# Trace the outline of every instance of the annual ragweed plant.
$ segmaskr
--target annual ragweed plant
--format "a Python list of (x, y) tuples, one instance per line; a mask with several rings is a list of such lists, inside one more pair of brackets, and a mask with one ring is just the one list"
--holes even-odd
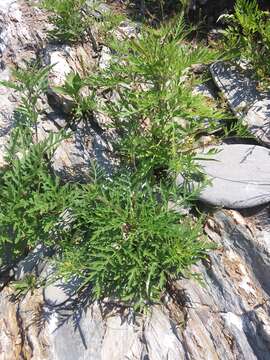
[[(183, 17), (173, 22), (155, 29), (144, 28), (138, 38), (111, 43), (114, 55), (108, 68), (93, 75), (87, 75), (83, 78), (77, 74), (70, 74), (60, 92), (68, 94), (74, 101), (73, 117), (75, 121), (92, 117), (95, 111), (104, 111), (111, 118), (111, 123), (118, 135), (112, 145), (120, 160), (118, 171), (109, 177), (104, 175), (93, 166), (89, 184), (63, 184), (53, 171), (50, 160), (62, 134), (49, 136), (46, 140), (31, 144), (28, 128), (37, 123), (40, 108), (25, 106), (23, 127), (19, 121), (12, 134), (7, 159), (8, 164), (0, 173), (0, 257), (5, 264), (6, 254), (10, 254), (9, 259), (16, 261), (41, 243), (51, 246), (57, 251), (57, 264), (59, 275), (68, 278), (78, 275), (82, 282), (82, 288), (91, 286), (93, 298), (100, 300), (109, 297), (141, 310), (145, 305), (158, 301), (170, 282), (180, 277), (192, 277), (191, 266), (205, 257), (212, 247), (202, 235), (202, 220), (184, 215), (176, 209), (194, 201), (199, 190), (192, 191), (184, 187), (177, 190), (173, 184), (176, 173), (181, 172), (186, 178), (200, 175), (203, 182), (203, 174), (195, 163), (197, 140), (200, 134), (214, 131), (223, 114), (209, 105), (202, 96), (194, 95), (193, 89), (197, 82), (190, 70), (193, 64), (211, 62), (218, 58), (218, 53), (199, 44), (188, 43)], [(77, 13), (69, 20), (72, 0), (44, 1), (53, 13), (58, 38), (64, 41), (77, 41), (84, 31), (84, 24), (79, 22), (82, 1), (78, 1)], [(16, 88), (25, 98), (31, 88), (34, 99), (39, 99), (41, 90), (46, 91), (45, 71), (34, 86), (27, 77), (17, 77)], [(100, 109), (96, 101), (100, 94), (104, 95), (105, 105)], [(69, 214), (69, 226), (62, 226), (65, 212)], [(88, 87), (87, 97), (81, 96), (81, 90)], [(179, 205), (169, 208), (169, 202)], [(10, 82), (5, 86), (14, 87)]]
[[(121, 43), (116, 40), (113, 47), (114, 55), (108, 69), (93, 76), (89, 76), (84, 83), (87, 83), (94, 92), (101, 91), (111, 91), (118, 95), (114, 101), (109, 100), (103, 109), (112, 120), (112, 125), (118, 132), (120, 136), (114, 146), (116, 152), (124, 162), (129, 164), (137, 173), (146, 176), (151, 176), (166, 170), (177, 172), (187, 168), (186, 164), (192, 165), (190, 161), (190, 155), (194, 153), (198, 136), (202, 133), (209, 133), (219, 126), (219, 120), (225, 115), (209, 104), (203, 96), (193, 94), (193, 90), (197, 81), (190, 71), (192, 64), (209, 63), (219, 58), (219, 53), (200, 44), (192, 44), (187, 41), (188, 32), (185, 27), (184, 20), (182, 16), (174, 21), (157, 29), (145, 28), (138, 38), (127, 40)], [(194, 166), (190, 166), (190, 173), (194, 172)]]
[(73, 236), (63, 247), (62, 256), (58, 262), (60, 274), (68, 278), (76, 275), (81, 279), (82, 283), (81, 287), (91, 286), (93, 299), (101, 300), (105, 298), (118, 299), (127, 305), (131, 305), (140, 310), (147, 304), (159, 301), (162, 293), (169, 282), (181, 276), (188, 277), (192, 276), (189, 266), (206, 257), (212, 246), (203, 236), (201, 221), (188, 218), (168, 208), (168, 201), (174, 199), (176, 194), (162, 186), (153, 186), (147, 183), (133, 184), (129, 173), (115, 177), (114, 181), (97, 179), (90, 184), (82, 187), (73, 198)]
[[(41, 0), (40, 7), (50, 12), (49, 20), (53, 24), (54, 28), (48, 34), (55, 40), (64, 42), (75, 43), (81, 41), (85, 35), (90, 25), (92, 20), (89, 14), (89, 7), (86, 0)], [(93, 1), (93, 6), (97, 2)]]

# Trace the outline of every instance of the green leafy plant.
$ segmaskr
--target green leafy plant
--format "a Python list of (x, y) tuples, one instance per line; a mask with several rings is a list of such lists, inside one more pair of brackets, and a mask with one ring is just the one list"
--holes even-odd
[[(189, 32), (186, 30), (183, 17), (157, 29), (145, 28), (138, 39), (128, 40), (120, 44), (117, 40), (114, 45), (115, 56), (112, 60), (109, 68), (103, 72), (88, 77), (89, 86), (100, 91), (112, 90), (119, 95), (116, 101), (107, 101), (107, 106), (102, 110), (107, 113), (112, 120), (112, 125), (120, 134), (119, 141), (113, 145), (125, 164), (129, 164), (135, 171), (143, 177), (152, 175), (167, 170), (177, 172), (187, 168), (186, 163), (192, 164), (186, 156), (190, 155), (196, 147), (196, 141), (199, 134), (213, 131), (217, 126), (217, 120), (222, 118), (223, 114), (215, 109), (201, 96), (193, 94), (192, 90), (197, 81), (189, 72), (191, 64), (208, 63), (217, 59), (218, 53), (199, 44), (193, 45), (186, 41)], [(195, 166), (191, 166), (189, 172), (193, 172)]]
[[(90, 12), (90, 8), (86, 0), (42, 0), (40, 6), (44, 9), (48, 10), (52, 15), (48, 19), (53, 23), (54, 27), (50, 32), (51, 37), (56, 40), (61, 41), (68, 42), (72, 42), (70, 43), (81, 41), (86, 32), (91, 36), (90, 31), (90, 26), (93, 22), (91, 17), (89, 13)], [(92, 8), (94, 8), (96, 2), (94, 0)]]
[(225, 38), (222, 43), (231, 58), (239, 58), (248, 62), (255, 70), (258, 79), (263, 83), (269, 85), (270, 76), (270, 68), (269, 61), (264, 60), (269, 58), (270, 54), (270, 14), (259, 9), (258, 4), (256, 0), (237, 0), (234, 14), (228, 15), (224, 15), (220, 17), (228, 23), (227, 28), (223, 31)]
[[(184, 186), (177, 190), (173, 184), (175, 175), (180, 171), (185, 178), (198, 180), (201, 185), (204, 180), (201, 170), (196, 164), (197, 138), (218, 128), (217, 121), (223, 117), (223, 113), (211, 108), (204, 98), (193, 94), (193, 90), (198, 81), (192, 74), (191, 65), (201, 63), (209, 63), (218, 58), (218, 53), (199, 44), (189, 43), (183, 17), (156, 29), (145, 28), (137, 39), (111, 42), (114, 57), (109, 68), (94, 75), (69, 74), (63, 87), (55, 89), (71, 98), (75, 104), (72, 114), (73, 120), (83, 119), (95, 110), (107, 112), (118, 135), (113, 145), (120, 160), (120, 171), (108, 178), (93, 165), (91, 180), (88, 184), (62, 184), (52, 171), (50, 164), (55, 147), (63, 137), (62, 133), (49, 135), (46, 140), (29, 145), (31, 141), (31, 126), (35, 126), (37, 138), (37, 120), (40, 112), (38, 101), (46, 90), (49, 68), (37, 69), (32, 82), (31, 72), (19, 71), (15, 76), (18, 81), (1, 83), (22, 93), (21, 105), (17, 111), (24, 116), (13, 130), (7, 156), (8, 165), (0, 171), (0, 256), (4, 263), (7, 252), (14, 261), (25, 255), (39, 243), (54, 246), (57, 250), (57, 262), (60, 276), (69, 278), (77, 275), (83, 280), (82, 287), (91, 286), (94, 299), (114, 298), (141, 310), (146, 305), (160, 300), (160, 296), (170, 282), (180, 277), (192, 277), (190, 267), (198, 261), (205, 258), (212, 247), (202, 236), (202, 220), (183, 215), (174, 209), (192, 203), (200, 190), (200, 185), (193, 192)], [(89, 22), (84, 16), (84, 0), (43, 0), (43, 6), (52, 12), (52, 21), (55, 26), (53, 34), (56, 38), (71, 42), (79, 41), (85, 32)], [(35, 286), (35, 279), (31, 278), (19, 286), (19, 292), (24, 293)], [(104, 107), (98, 108), (96, 99), (102, 93), (107, 101)], [(65, 214), (69, 215), (68, 226), (63, 226)], [(169, 207), (169, 202), (178, 206)]]
[(9, 258), (14, 260), (27, 253), (39, 243), (51, 242), (54, 244), (57, 238), (57, 222), (61, 213), (66, 209), (69, 192), (67, 186), (60, 185), (60, 180), (51, 173), (49, 160), (52, 155), (54, 146), (63, 138), (63, 134), (51, 134), (47, 139), (26, 149), (20, 148), (20, 152), (16, 152), (17, 147), (12, 147), (12, 151), (9, 155), (10, 162), (8, 166), (0, 171), (0, 182), (1, 186), (0, 203), (0, 253), (2, 258), (5, 257), (5, 253), (8, 248)]
[(38, 288), (43, 285), (44, 281), (42, 282), (36, 275), (32, 274), (26, 274), (25, 278), (21, 280), (15, 281), (12, 283), (12, 287), (13, 287), (15, 291), (14, 295), (14, 299), (18, 299), (27, 295), (28, 291), (29, 292), (33, 295), (34, 291)]
[[(55, 242), (57, 236), (55, 230), (59, 215), (64, 211), (68, 192), (66, 186), (61, 186), (58, 178), (54, 176), (50, 166), (50, 160), (57, 145), (60, 141), (68, 136), (62, 132), (56, 134), (52, 133), (43, 141), (39, 141), (37, 129), (38, 118), (42, 109), (39, 107), (39, 102), (48, 88), (48, 75), (51, 67), (40, 68), (37, 63), (29, 64), (24, 68), (13, 71), (14, 81), (2, 81), (1, 84), (17, 91), (21, 96), (19, 105), (15, 112), (15, 126), (12, 131), (6, 155), (7, 166), (0, 169), (0, 183), (1, 187), (0, 202), (0, 255), (2, 263), (14, 261), (24, 255), (39, 243), (49, 241), (53, 238)], [(32, 126), (35, 128), (36, 142), (32, 141)]]
[(113, 36), (113, 30), (117, 29), (121, 23), (122, 22), (126, 20), (126, 18), (123, 14), (108, 10), (102, 15), (102, 21), (99, 22), (97, 27), (99, 32), (99, 36), (102, 42), (107, 44), (108, 46)]
[(147, 183), (143, 185), (131, 183), (130, 174), (122, 175), (111, 181), (97, 178), (77, 192), (73, 200), (73, 232), (72, 240), (65, 244), (59, 266), (60, 273), (65, 277), (77, 275), (83, 280), (83, 286), (91, 284), (93, 297), (98, 300), (107, 297), (114, 299), (119, 299), (129, 305), (133, 305), (136, 309), (141, 309), (148, 303), (160, 300), (160, 295), (168, 282), (180, 276), (191, 277), (190, 266), (206, 256), (212, 245), (203, 240), (200, 221), (196, 222), (168, 209), (168, 200), (173, 198), (174, 194), (169, 192), (161, 185), (154, 188)]
[[(70, 97), (73, 103), (73, 107), (71, 117), (72, 121), (78, 121), (90, 116), (91, 116), (92, 112), (96, 109), (95, 91), (89, 87), (87, 87), (87, 84), (84, 78), (83, 78), (77, 73), (70, 73), (66, 78), (64, 85), (60, 87), (54, 87), (54, 90), (61, 94), (66, 95)], [(83, 91), (87, 92), (87, 94), (83, 94)]]

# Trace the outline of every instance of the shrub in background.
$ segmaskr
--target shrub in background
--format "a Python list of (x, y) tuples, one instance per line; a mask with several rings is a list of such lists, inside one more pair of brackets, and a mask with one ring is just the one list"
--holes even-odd
[(265, 60), (270, 58), (270, 13), (260, 10), (256, 0), (237, 0), (236, 2), (234, 14), (220, 16), (228, 24), (227, 28), (223, 31), (225, 38), (222, 42), (222, 45), (230, 56), (232, 59), (238, 58), (244, 60), (255, 69), (255, 74), (260, 81), (268, 86), (269, 86), (270, 76), (270, 62)]

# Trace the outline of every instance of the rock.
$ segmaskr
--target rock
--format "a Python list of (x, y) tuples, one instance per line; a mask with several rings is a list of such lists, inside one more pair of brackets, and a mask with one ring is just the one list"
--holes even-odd
[[(269, 290), (265, 288), (270, 263), (267, 259), (270, 250), (269, 243), (266, 249), (261, 240), (260, 231), (249, 220), (235, 211), (222, 210), (213, 214), (206, 224), (205, 230), (208, 236), (218, 245), (218, 249), (212, 252), (209, 259), (204, 264), (200, 264), (191, 269), (203, 280), (203, 286), (189, 280), (179, 280), (170, 293), (184, 313), (184, 323), (179, 340), (186, 351), (184, 356), (177, 358), (190, 359), (220, 359), (224, 360), (241, 359), (267, 359), (270, 345), (268, 341), (269, 331), (262, 337), (263, 329), (268, 329), (269, 320), (268, 311)], [(173, 312), (175, 318), (177, 313)]]
[(104, 70), (108, 68), (109, 67), (112, 60), (112, 52), (109, 47), (103, 46), (102, 46), (100, 54), (99, 62), (99, 66), (101, 70)]
[[(158, 307), (151, 309), (153, 310), (146, 320), (146, 324), (144, 332), (144, 342), (146, 349), (146, 358), (153, 359), (161, 360), (166, 359), (185, 359), (185, 346), (182, 340), (182, 335), (177, 324), (179, 319), (178, 317), (176, 321), (170, 321), (169, 311), (164, 309), (162, 311), (160, 307)], [(180, 316), (181, 320), (179, 321), (183, 321), (183, 317)]]
[(270, 146), (270, 99), (269, 94), (261, 93), (256, 88), (257, 84), (255, 80), (251, 80), (249, 71), (245, 71), (238, 66), (227, 63), (217, 62), (210, 67), (211, 72), (214, 80), (219, 89), (221, 90), (225, 98), (228, 102), (232, 111), (234, 112), (236, 116), (242, 119), (250, 131), (259, 141), (268, 146)]
[[(233, 145), (216, 146), (217, 153), (203, 160), (199, 160), (198, 164), (202, 166), (202, 169), (210, 180), (211, 184), (207, 185), (202, 191), (198, 199), (215, 206), (220, 206), (230, 208), (245, 208), (252, 207), (270, 202), (270, 150), (260, 146), (254, 146), (242, 144), (235, 144)], [(183, 179), (180, 174), (177, 181), (179, 184), (183, 183)]]
[(186, 216), (190, 214), (192, 210), (192, 208), (187, 206), (188, 205), (183, 205), (182, 203), (178, 204), (177, 202), (170, 200), (168, 202), (168, 210), (172, 211), (181, 215), (185, 215)]
[(211, 135), (203, 135), (202, 137), (201, 135), (197, 142), (198, 146), (203, 149), (207, 147), (216, 143), (217, 142), (217, 138), (215, 136)]
[(100, 3), (92, 0), (87, 0), (85, 4), (89, 7), (91, 15), (95, 17), (98, 20), (102, 20), (104, 16), (104, 15), (109, 14), (111, 10), (109, 6), (108, 5), (104, 3)]
[(38, 9), (31, 6), (25, 2), (19, 4), (16, 0), (12, 1), (9, 0), (5, 1), (1, 1), (0, 16), (1, 29), (0, 30), (0, 42), (1, 60), (4, 65), (19, 65), (19, 66), (28, 60), (36, 57), (36, 50), (46, 39), (46, 32), (50, 25), (47, 20), (47, 15)]
[(262, 142), (268, 146), (270, 146), (270, 97), (262, 100), (259, 100), (253, 103), (253, 104), (249, 109), (244, 119), (244, 120), (252, 134)]
[[(70, 96), (58, 93), (54, 88), (63, 86), (68, 75), (72, 73), (77, 73), (82, 76), (87, 72), (91, 72), (95, 65), (94, 52), (89, 44), (84, 44), (75, 46), (61, 45), (55, 45), (49, 44), (42, 52), (42, 57), (44, 65), (54, 65), (49, 76), (49, 94), (53, 97), (56, 106), (61, 108), (64, 113), (68, 114), (72, 111), (74, 104)], [(82, 93), (82, 97), (87, 94)]]
[[(115, 31), (114, 29), (114, 35), (118, 41), (122, 41), (126, 39), (129, 39), (138, 37), (140, 31), (140, 27), (139, 24), (134, 23), (130, 21), (123, 21)], [(109, 68), (110, 64), (113, 60), (113, 54), (112, 50), (108, 47), (104, 45), (101, 48), (99, 59), (99, 67), (101, 70), (105, 70)]]
[[(64, 181), (72, 180), (73, 181), (80, 181), (84, 182), (89, 180), (89, 170), (94, 160), (108, 175), (112, 173), (116, 163), (113, 158), (111, 151), (110, 136), (100, 128), (93, 129), (89, 123), (88, 125), (82, 121), (74, 125), (74, 130), (66, 128), (65, 132), (69, 137), (60, 141), (56, 148), (51, 160), (51, 164), (55, 174), (59, 176)], [(50, 115), (40, 120), (38, 124), (38, 137), (39, 141), (46, 139), (50, 133), (58, 133), (61, 128), (69, 126), (68, 125), (65, 118), (52, 112)]]
[(44, 261), (46, 256), (51, 256), (53, 252), (52, 249), (50, 249), (41, 244), (38, 244), (35, 249), (28, 254), (24, 259), (19, 262), (15, 269), (15, 275), (14, 277), (16, 281), (24, 279), (26, 275), (34, 272), (36, 276), (40, 275), (40, 274), (44, 267), (45, 263)]
[(123, 21), (115, 31), (114, 29), (114, 36), (115, 36), (117, 40), (122, 41), (126, 39), (138, 38), (136, 37), (138, 37), (140, 33), (141, 25), (138, 23), (133, 22), (128, 20), (124, 21)]
[[(20, 354), (21, 350), (21, 338), (20, 334), (21, 330), (18, 325), (16, 313), (16, 306), (9, 301), (10, 290), (4, 289), (0, 294), (0, 327), (1, 331), (0, 336), (0, 345), (1, 343), (0, 352), (0, 356), (1, 360), (19, 359)], [(16, 341), (13, 340), (16, 339)]]
[(210, 100), (215, 101), (217, 97), (217, 95), (212, 87), (208, 84), (203, 83), (196, 86), (193, 91), (193, 94), (197, 95), (198, 94), (203, 96), (209, 99)]
[(3, 290), (6, 285), (8, 285), (14, 276), (14, 269), (11, 268), (11, 269), (6, 266), (1, 266), (0, 269), (0, 293)]
[[(60, 141), (55, 150), (51, 160), (52, 168), (56, 174), (66, 181), (71, 179), (82, 180), (87, 174), (89, 167), (89, 163), (91, 159), (90, 151), (93, 151), (91, 146), (92, 140), (91, 135), (84, 137), (76, 131), (74, 132), (69, 129), (66, 133), (69, 137)], [(38, 140), (41, 141), (45, 140), (51, 133), (58, 133), (59, 131), (58, 123), (61, 123), (61, 119), (65, 120), (59, 116), (54, 118), (54, 122), (48, 118), (42, 119), (38, 124)], [(88, 148), (84, 149), (87, 142)]]
[[(46, 16), (37, 9), (30, 7), (25, 3), (19, 5), (17, 1), (4, 0), (6, 1), (0, 1), (0, 54), (1, 58), (0, 65), (0, 80), (11, 80), (11, 72), (10, 68), (16, 66), (20, 67), (27, 60), (35, 58), (37, 47), (46, 39)], [(18, 103), (18, 97), (13, 90), (1, 86), (0, 93), (0, 167), (5, 165), (5, 156), (6, 146), (9, 140), (10, 132), (13, 126), (13, 113)]]
[[(112, 314), (106, 319), (106, 331), (104, 335), (103, 344), (101, 351), (101, 359), (109, 359), (116, 360), (120, 359), (129, 358), (134, 359), (135, 354), (139, 354), (143, 352), (144, 345), (142, 343), (138, 338), (138, 334), (141, 330), (140, 324), (135, 324), (132, 318), (130, 319), (128, 315), (125, 318), (120, 316), (115, 316)], [(113, 337), (116, 340), (111, 341)]]
[(256, 87), (256, 81), (250, 79), (244, 71), (238, 66), (227, 63), (221, 62), (217, 62), (210, 66), (210, 70), (213, 78), (217, 86), (222, 92), (225, 98), (228, 102), (232, 110), (236, 115), (240, 117), (245, 115), (251, 105), (256, 101), (260, 99), (260, 95)]
[(89, 178), (89, 170), (93, 161), (96, 161), (98, 165), (108, 173), (112, 172), (114, 165), (112, 157), (110, 155), (110, 146), (105, 137), (97, 133), (92, 129), (87, 127), (82, 124), (75, 131), (70, 133), (71, 134), (70, 138), (61, 141), (54, 154), (52, 160), (52, 166), (56, 174), (66, 181), (68, 180), (87, 181)]
[(61, 46), (53, 46), (49, 45), (44, 51), (45, 63), (47, 65), (54, 65), (50, 73), (49, 82), (50, 80), (49, 95), (53, 96), (53, 97), (56, 102), (57, 106), (61, 107), (64, 113), (69, 113), (72, 111), (74, 104), (71, 97), (67, 95), (63, 95), (54, 90), (54, 87), (63, 86), (65, 82), (66, 77), (72, 72), (72, 70), (66, 58), (68, 56), (66, 55), (70, 50), (71, 48), (65, 45)]
[(191, 70), (193, 73), (198, 75), (201, 74), (205, 73), (208, 69), (208, 66), (204, 64), (195, 64), (191, 65)]
[(208, 43), (211, 44), (216, 45), (214, 44), (218, 41), (221, 41), (224, 36), (222, 33), (221, 29), (212, 29), (208, 32), (207, 37)]
[[(59, 132), (59, 129), (56, 122), (59, 117), (53, 117), (54, 120), (53, 120), (48, 117), (42, 118), (40, 117), (38, 122), (37, 125), (37, 130), (38, 142), (43, 141), (48, 137), (50, 133), (55, 133)], [(34, 138), (35, 140), (35, 135)]]
[(8, 12), (9, 9), (12, 3), (14, 3), (14, 0), (5, 0), (5, 1), (0, 3), (0, 11), (4, 12)]
[(50, 306), (60, 306), (67, 302), (67, 301), (72, 299), (76, 294), (76, 289), (77, 291), (81, 284), (81, 279), (78, 279), (80, 278), (74, 276), (73, 278), (67, 281), (60, 279), (53, 283), (45, 287), (43, 293), (45, 303)]
[[(102, 314), (97, 304), (94, 305), (84, 310), (81, 309), (72, 313), (71, 311), (63, 313), (55, 311), (50, 313), (48, 320), (49, 335), (47, 339), (53, 350), (51, 356), (46, 358), (52, 360), (62, 360), (87, 359), (91, 360), (102, 359), (101, 352), (102, 345), (108, 329), (105, 322), (102, 319)], [(109, 356), (113, 356), (112, 352)]]

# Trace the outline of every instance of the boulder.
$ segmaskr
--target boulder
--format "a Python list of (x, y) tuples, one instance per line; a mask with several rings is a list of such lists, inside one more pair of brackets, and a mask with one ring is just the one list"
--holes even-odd
[(244, 119), (244, 120), (251, 132), (253, 134), (262, 142), (268, 146), (270, 146), (270, 96), (265, 98), (254, 102), (252, 106), (249, 109)]
[(223, 94), (225, 98), (228, 102), (231, 109), (236, 115), (240, 117), (246, 114), (249, 108), (255, 101), (259, 100), (261, 96), (256, 87), (257, 83), (251, 79), (250, 74), (243, 70), (241, 67), (234, 64), (222, 62), (216, 62), (210, 66), (210, 70), (214, 81), (216, 85), (220, 90)]
[[(45, 47), (42, 52), (42, 60), (45, 65), (54, 65), (49, 76), (49, 94), (53, 99), (55, 106), (61, 109), (64, 113), (68, 114), (72, 111), (74, 104), (72, 98), (68, 95), (60, 93), (55, 90), (55, 87), (59, 87), (63, 86), (68, 75), (72, 73), (77, 73), (82, 76), (86, 71), (91, 72), (96, 63), (91, 45), (87, 43), (79, 45), (73, 46), (58, 44), (56, 45), (50, 44)], [(88, 95), (88, 91), (82, 92), (82, 96)]]
[(217, 62), (210, 67), (211, 74), (217, 86), (222, 92), (224, 97), (228, 102), (231, 109), (238, 118), (242, 119), (250, 131), (259, 141), (267, 146), (270, 146), (270, 99), (269, 95), (258, 91), (256, 81), (251, 79), (251, 74), (249, 71), (245, 70), (239, 66), (228, 63), (221, 62)]
[(33, 273), (37, 276), (39, 276), (45, 265), (45, 258), (52, 255), (53, 251), (47, 247), (41, 244), (38, 244), (35, 249), (28, 254), (24, 259), (19, 262), (15, 268), (15, 277), (14, 275), (15, 280), (23, 280), (27, 274), (29, 274)]
[(110, 48), (106, 46), (102, 46), (100, 54), (99, 63), (99, 67), (101, 70), (105, 70), (108, 69), (112, 60), (112, 52)]
[[(240, 144), (234, 144), (232, 145), (222, 145), (214, 147), (209, 147), (204, 150), (205, 154), (210, 149), (215, 149), (217, 152), (213, 155), (206, 157), (197, 161), (206, 175), (210, 182), (201, 192), (198, 199), (214, 206), (236, 209), (253, 207), (270, 202), (270, 150), (264, 147), (252, 145)], [(179, 185), (185, 181), (180, 174), (176, 180)], [(200, 158), (204, 157), (202, 152)]]

